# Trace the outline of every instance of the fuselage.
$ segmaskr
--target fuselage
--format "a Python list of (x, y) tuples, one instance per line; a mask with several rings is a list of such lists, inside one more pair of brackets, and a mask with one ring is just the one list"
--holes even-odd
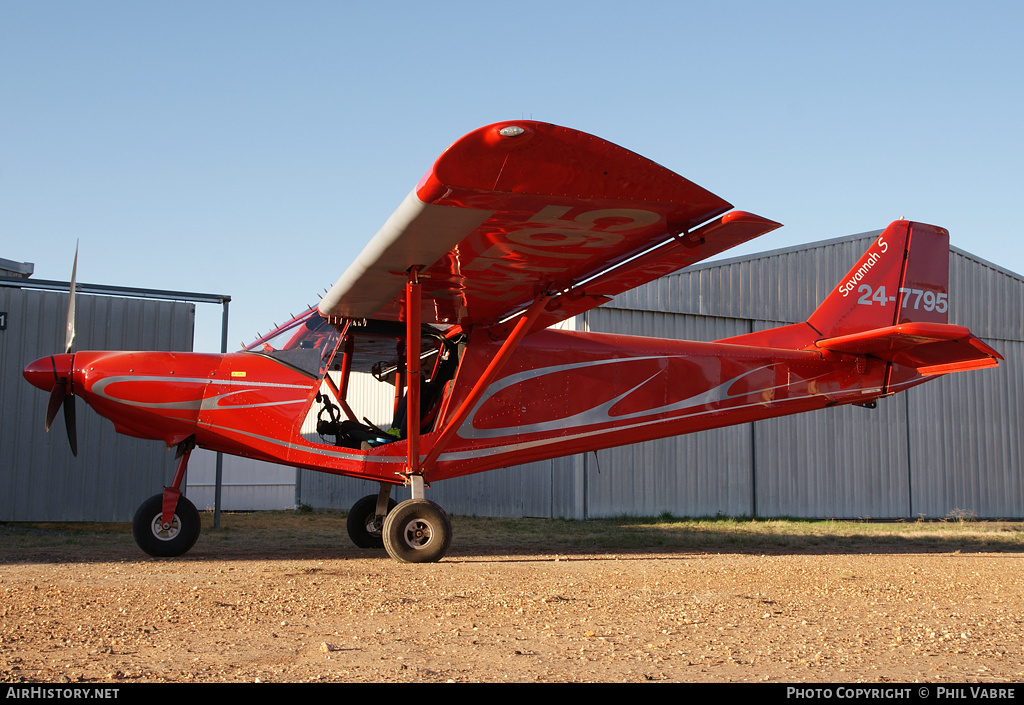
[[(886, 379), (886, 363), (873, 357), (836, 355), (818, 350), (785, 350), (720, 342), (708, 343), (542, 329), (525, 337), (510, 361), (476, 401), (469, 414), (423, 474), (428, 482), (506, 466), (844, 404), (863, 403), (923, 381), (912, 369)], [(252, 351), (220, 355), (173, 352), (86, 352), (43, 358), (26, 368), (25, 377), (41, 388), (52, 386), (54, 365), (72, 369), (73, 393), (114, 423), (119, 432), (175, 445), (192, 437), (201, 448), (326, 472), (399, 484), (407, 465), (408, 441), (401, 440), (361, 450), (336, 446), (301, 434), (301, 427), (323, 386), (320, 378), (271, 357)], [(449, 384), (432, 430), (419, 438), (420, 457), (429, 455), (449, 416), (467, 396), (500, 345), (481, 329), (470, 336), (454, 379)]]

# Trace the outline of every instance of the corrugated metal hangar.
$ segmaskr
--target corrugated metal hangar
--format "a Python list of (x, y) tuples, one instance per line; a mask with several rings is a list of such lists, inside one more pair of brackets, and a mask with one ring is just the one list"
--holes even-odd
[[(130, 521), (141, 501), (160, 491), (174, 473), (174, 453), (159, 443), (118, 435), (112, 424), (79, 402), (76, 414), (78, 457), (72, 456), (62, 418), (57, 418), (48, 434), (43, 428), (49, 396), (28, 384), (21, 373), (27, 362), (63, 351), (69, 283), (31, 280), (32, 264), (0, 261), (0, 400), (0, 521)], [(218, 304), (228, 297), (142, 290), (81, 284), (76, 299), (76, 350), (192, 350), (195, 308), (190, 298)], [(89, 295), (87, 291), (104, 291), (103, 295)]]
[[(984, 518), (1024, 518), (1024, 478), (1021, 471), (1021, 441), (1024, 422), (1024, 277), (951, 247), (950, 258), (950, 323), (967, 326), (1007, 358), (998, 368), (951, 375), (885, 399), (874, 410), (845, 406), (509, 468), (437, 483), (427, 495), (453, 513), (485, 516), (590, 518), (629, 515), (812, 517), (896, 519), (933, 518), (964, 514)], [(805, 320), (878, 235), (878, 231), (700, 265), (644, 285), (574, 319), (575, 329), (709, 341)], [(296, 492), (297, 502), (317, 507), (345, 508), (375, 488), (364, 482), (300, 470)]]

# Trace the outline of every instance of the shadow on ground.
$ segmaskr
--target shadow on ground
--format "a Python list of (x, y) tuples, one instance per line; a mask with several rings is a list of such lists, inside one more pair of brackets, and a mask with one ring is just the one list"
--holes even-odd
[[(695, 555), (711, 553), (801, 554), (1024, 553), (1024, 523), (976, 521), (907, 522), (704, 519), (689, 520), (624, 518), (581, 521), (538, 519), (500, 519), (453, 517), (454, 542), (446, 560), (532, 561), (537, 560), (614, 558)], [(325, 511), (279, 511), (222, 514), (220, 528), (213, 528), (213, 513), (203, 513), (203, 533), (190, 554), (173, 560), (266, 560), (388, 558), (383, 551), (355, 549), (346, 533), (344, 513)], [(132, 561), (153, 560), (136, 548), (129, 524), (54, 524), (0, 523), (0, 560), (1, 564)]]

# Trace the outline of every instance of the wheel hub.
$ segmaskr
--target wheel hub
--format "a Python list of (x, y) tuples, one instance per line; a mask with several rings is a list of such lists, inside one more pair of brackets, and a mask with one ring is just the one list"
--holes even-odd
[(376, 536), (380, 536), (382, 534), (383, 522), (382, 518), (371, 516), (366, 520), (365, 527), (368, 534)]
[(151, 526), (153, 535), (158, 539), (164, 541), (169, 541), (174, 539), (180, 532), (180, 521), (176, 513), (170, 524), (162, 523), (160, 513), (153, 520)]
[(432, 537), (432, 528), (429, 523), (421, 519), (414, 519), (407, 524), (404, 530), (404, 534), (406, 542), (411, 548), (419, 550), (427, 547)]

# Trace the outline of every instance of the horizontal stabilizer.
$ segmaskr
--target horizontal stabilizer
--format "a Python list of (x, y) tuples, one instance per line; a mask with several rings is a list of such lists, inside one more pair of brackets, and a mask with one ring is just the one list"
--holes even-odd
[(833, 352), (873, 356), (897, 364), (914, 368), (923, 375), (936, 375), (996, 366), (1002, 356), (971, 333), (967, 328), (948, 324), (915, 322), (864, 331), (817, 341), (815, 346)]

